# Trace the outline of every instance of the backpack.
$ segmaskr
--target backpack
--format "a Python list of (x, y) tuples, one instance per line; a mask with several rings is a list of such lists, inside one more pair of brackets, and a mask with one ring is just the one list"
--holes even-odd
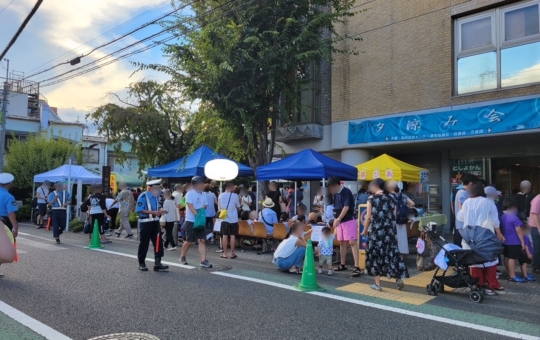
[(400, 225), (406, 224), (409, 220), (408, 216), (409, 210), (405, 200), (404, 201), (403, 195), (404, 194), (400, 193), (397, 199), (397, 212), (396, 223)]

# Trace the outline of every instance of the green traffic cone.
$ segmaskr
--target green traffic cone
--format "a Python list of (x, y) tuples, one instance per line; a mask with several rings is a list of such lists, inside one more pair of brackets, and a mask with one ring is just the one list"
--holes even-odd
[(87, 247), (85, 248), (90, 249), (100, 249), (104, 247), (101, 244), (100, 236), (98, 228), (98, 222), (99, 221), (95, 220), (94, 226), (91, 239), (90, 245)]
[(308, 240), (306, 251), (302, 276), (300, 284), (295, 287), (304, 292), (315, 291), (323, 291), (324, 289), (317, 284), (317, 278), (315, 265), (314, 260), (313, 248), (312, 241)]

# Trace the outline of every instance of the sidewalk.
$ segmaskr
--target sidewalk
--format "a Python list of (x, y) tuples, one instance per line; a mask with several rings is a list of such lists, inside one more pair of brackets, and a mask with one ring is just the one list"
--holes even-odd
[(14, 320), (3, 313), (0, 312), (0, 338), (3, 340), (44, 340), (45, 338), (39, 335), (33, 331)]

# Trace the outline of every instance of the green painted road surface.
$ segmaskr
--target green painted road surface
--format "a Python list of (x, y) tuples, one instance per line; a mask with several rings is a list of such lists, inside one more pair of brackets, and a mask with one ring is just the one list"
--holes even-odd
[(0, 339), (5, 340), (44, 340), (45, 338), (41, 336), (4, 314), (0, 312)]

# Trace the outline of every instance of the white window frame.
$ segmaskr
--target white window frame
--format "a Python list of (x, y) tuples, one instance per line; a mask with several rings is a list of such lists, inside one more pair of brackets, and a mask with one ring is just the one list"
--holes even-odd
[[(524, 45), (536, 42), (540, 42), (540, 33), (535, 35), (514, 40), (507, 42), (504, 41), (505, 37), (504, 31), (505, 27), (505, 13), (537, 4), (539, 7), (539, 17), (540, 15), (540, 0), (531, 0), (512, 4), (454, 20), (454, 88), (454, 96), (463, 96), (475, 94), (491, 92), (540, 84), (540, 81), (538, 82), (509, 86), (503, 88), (501, 82), (501, 50), (508, 48)], [(462, 58), (481, 54), (488, 52), (496, 52), (497, 74), (497, 87), (493, 89), (458, 94), (458, 60)], [(491, 16), (492, 22), (492, 39), (493, 45), (489, 45), (476, 48), (465, 51), (461, 50), (462, 43), (461, 38), (461, 25), (467, 23)]]

